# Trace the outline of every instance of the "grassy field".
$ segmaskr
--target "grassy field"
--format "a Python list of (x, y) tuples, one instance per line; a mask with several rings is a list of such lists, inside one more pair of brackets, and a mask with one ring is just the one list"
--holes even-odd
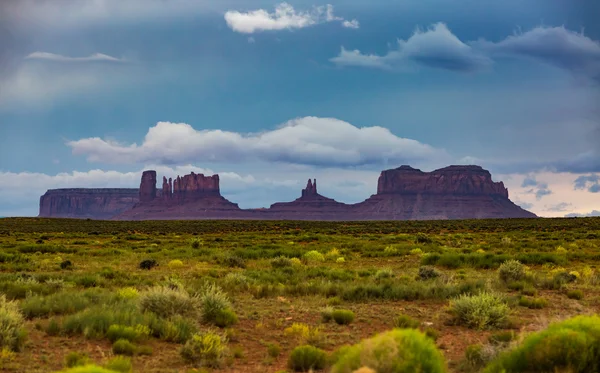
[[(563, 333), (553, 323), (583, 315), (596, 315), (600, 308), (600, 218), (365, 223), (220, 221), (114, 222), (56, 219), (0, 219), (0, 314), (0, 372), (53, 372), (80, 365), (95, 364), (119, 372), (276, 372), (309, 369), (349, 373), (368, 365), (360, 372), (499, 372), (501, 363), (506, 371), (555, 372), (538, 361), (549, 361), (562, 372), (597, 372), (600, 366), (600, 322), (592, 317), (576, 319), (574, 330), (585, 330), (585, 336)], [(530, 334), (548, 329), (551, 337), (525, 338)], [(415, 359), (441, 363), (419, 367)], [(405, 363), (392, 364), (396, 357)]]

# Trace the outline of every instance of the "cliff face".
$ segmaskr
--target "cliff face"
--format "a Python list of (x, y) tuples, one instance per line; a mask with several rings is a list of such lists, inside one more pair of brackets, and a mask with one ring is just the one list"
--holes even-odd
[(416, 194), (469, 195), (482, 195), (497, 196), (508, 198), (508, 192), (502, 182), (493, 182), (490, 172), (478, 166), (451, 166), (430, 172), (426, 172), (407, 166), (402, 166), (395, 169), (382, 171), (378, 181), (377, 194)]
[(524, 218), (535, 217), (534, 213), (524, 210), (508, 199), (508, 191), (501, 182), (493, 182), (490, 173), (479, 166), (451, 166), (430, 172), (423, 172), (408, 166), (402, 166), (395, 169), (382, 171), (379, 178), (377, 193), (365, 201), (355, 205), (355, 214), (365, 220), (422, 220), (445, 219), (515, 218)]
[(48, 217), (81, 218), (104, 219), (110, 219), (115, 215), (131, 208), (139, 201), (139, 194), (138, 189), (80, 189), (60, 189), (48, 190), (40, 199), (40, 204), (39, 217)]
[(136, 204), (132, 208), (117, 215), (114, 219), (119, 220), (181, 219), (204, 219), (239, 218), (243, 211), (235, 204), (220, 196), (219, 175), (208, 176), (192, 173), (182, 177), (178, 175), (175, 179), (163, 177), (160, 196), (147, 193), (148, 198), (141, 198), (143, 190), (151, 191), (153, 185), (156, 189), (156, 171), (147, 171), (143, 173), (140, 189), (140, 202)]

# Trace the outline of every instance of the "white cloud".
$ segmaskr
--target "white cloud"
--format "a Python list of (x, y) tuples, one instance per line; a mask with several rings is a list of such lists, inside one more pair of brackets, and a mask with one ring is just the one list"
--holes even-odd
[(350, 21), (346, 20), (345, 19), (342, 23), (342, 26), (347, 28), (358, 29), (360, 26), (360, 24), (358, 20), (354, 19)]
[(329, 60), (339, 65), (384, 68), (405, 68), (413, 66), (423, 66), (454, 71), (467, 72), (482, 70), (491, 65), (492, 61), (487, 57), (479, 53), (463, 42), (449, 30), (446, 24), (440, 22), (433, 25), (425, 31), (418, 29), (406, 40), (398, 40), (397, 48), (389, 51), (386, 55), (381, 56), (370, 54), (366, 55), (357, 50), (349, 51), (342, 47), (340, 55)]
[(197, 130), (188, 124), (182, 123), (159, 122), (156, 126), (150, 128), (141, 145), (135, 144), (123, 144), (98, 138), (88, 138), (67, 142), (75, 155), (86, 155), (88, 160), (93, 162), (134, 164), (139, 163), (180, 164), (187, 162), (248, 162), (253, 160), (284, 163), (343, 167), (350, 166), (393, 164), (438, 160), (446, 157), (445, 152), (414, 140), (398, 137), (385, 128), (376, 126), (358, 128), (349, 123), (333, 118), (304, 117), (290, 120), (274, 130), (250, 134), (244, 134), (219, 130)]
[(25, 57), (25, 59), (32, 60), (44, 60), (62, 62), (97, 62), (101, 61), (110, 62), (123, 62), (124, 60), (100, 53), (96, 53), (86, 57), (71, 57), (45, 52), (34, 52)]
[(225, 13), (224, 18), (227, 24), (233, 31), (250, 34), (261, 31), (268, 31), (290, 29), (299, 29), (326, 22), (341, 21), (344, 27), (349, 27), (358, 28), (359, 25), (357, 20), (348, 21), (334, 15), (333, 6), (329, 4), (325, 6), (314, 7), (311, 11), (298, 11), (290, 4), (284, 2), (276, 5), (274, 12), (270, 13), (264, 9), (260, 9), (244, 12), (234, 10), (230, 10)]

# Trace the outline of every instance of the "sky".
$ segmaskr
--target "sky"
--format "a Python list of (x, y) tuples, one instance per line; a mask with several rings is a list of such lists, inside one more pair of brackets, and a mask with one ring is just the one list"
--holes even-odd
[(600, 3), (595, 0), (370, 0), (319, 1), (208, 0), (4, 0), (0, 2), (0, 216), (37, 216), (39, 198), (47, 189), (78, 187), (138, 187), (142, 170), (155, 169), (160, 178), (193, 173), (220, 174), (222, 195), (246, 209), (296, 199), (308, 178), (317, 178), (321, 194), (346, 203), (360, 202), (375, 193), (380, 171), (407, 164), (427, 172), (453, 164), (478, 164), (490, 171), (494, 181), (503, 181), (513, 202), (543, 217), (600, 215), (600, 26), (595, 15), (600, 14)]

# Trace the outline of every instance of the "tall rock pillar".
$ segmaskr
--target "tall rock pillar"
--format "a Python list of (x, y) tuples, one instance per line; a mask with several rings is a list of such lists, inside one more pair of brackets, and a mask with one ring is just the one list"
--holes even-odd
[(156, 183), (157, 181), (156, 171), (152, 170), (144, 171), (142, 175), (139, 192), (140, 200), (141, 203), (153, 201), (156, 197), (157, 193)]

